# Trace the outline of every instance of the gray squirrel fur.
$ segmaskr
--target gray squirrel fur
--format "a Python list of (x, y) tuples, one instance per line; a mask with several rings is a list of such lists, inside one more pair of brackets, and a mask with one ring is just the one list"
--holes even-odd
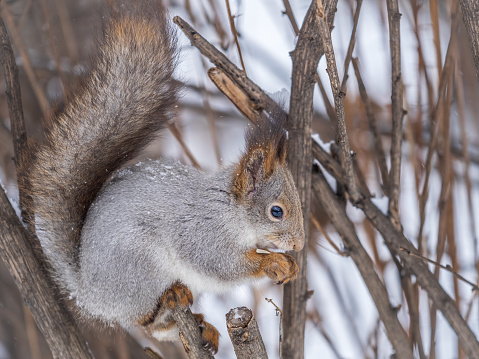
[[(33, 200), (34, 227), (54, 277), (62, 290), (75, 299), (82, 315), (126, 327), (139, 324), (146, 315), (152, 318), (144, 328), (159, 339), (175, 337), (175, 329), (167, 325), (172, 319), (167, 309), (161, 307), (159, 299), (175, 282), (186, 286), (195, 297), (202, 292), (221, 292), (258, 277), (267, 276), (281, 283), (293, 279), (298, 271), (293, 258), (284, 253), (256, 254), (255, 249), (301, 250), (304, 244), (303, 222), (299, 198), (285, 161), (286, 141), (284, 118), (276, 117), (250, 129), (247, 134), (245, 151), (238, 162), (211, 174), (170, 160), (147, 160), (122, 169), (123, 165), (139, 153), (169, 121), (178, 96), (178, 86), (172, 75), (176, 65), (176, 40), (161, 6), (154, 0), (120, 3), (107, 22), (89, 73), (66, 99), (64, 109), (46, 121), (44, 143), (30, 143), (30, 156), (24, 168), (27, 178), (24, 190)], [(270, 214), (273, 205), (281, 206), (285, 216), (279, 220)]]

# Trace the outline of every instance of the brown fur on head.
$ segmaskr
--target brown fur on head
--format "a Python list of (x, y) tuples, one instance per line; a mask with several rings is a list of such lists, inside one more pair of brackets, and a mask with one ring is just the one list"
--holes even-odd
[(238, 206), (247, 214), (247, 221), (250, 228), (254, 228), (257, 249), (301, 250), (304, 245), (303, 219), (300, 199), (291, 174), (286, 163), (287, 139), (287, 134), (284, 128), (286, 116), (272, 116), (272, 119), (264, 119), (262, 123), (249, 129), (246, 135), (246, 150), (236, 167), (232, 177), (231, 192), (235, 195)]
[(278, 166), (284, 166), (285, 164), (287, 149), (287, 134), (284, 128), (287, 117), (278, 115), (270, 119), (264, 119), (258, 124), (252, 125), (248, 130), (246, 134), (246, 150), (239, 163), (235, 172), (236, 176), (233, 180), (232, 189), (232, 193), (236, 196), (237, 200), (241, 200), (246, 195), (256, 190), (257, 180), (265, 181), (274, 173)]

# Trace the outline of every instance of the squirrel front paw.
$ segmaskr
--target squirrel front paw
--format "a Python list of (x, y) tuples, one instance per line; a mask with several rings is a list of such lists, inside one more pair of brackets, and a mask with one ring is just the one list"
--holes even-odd
[(263, 262), (263, 270), (266, 275), (277, 283), (278, 285), (283, 284), (295, 279), (298, 275), (299, 269), (294, 258), (290, 255), (282, 253), (275, 253), (273, 252), (268, 255), (265, 255)]
[(175, 283), (166, 290), (162, 295), (161, 300), (164, 305), (170, 309), (174, 309), (178, 307), (190, 307), (193, 303), (193, 296), (189, 288), (184, 285), (180, 283)]

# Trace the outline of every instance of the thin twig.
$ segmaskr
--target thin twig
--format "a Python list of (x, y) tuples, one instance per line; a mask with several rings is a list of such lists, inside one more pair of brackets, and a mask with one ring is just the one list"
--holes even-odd
[(289, 0), (283, 0), (283, 4), (285, 5), (285, 10), (284, 12), (288, 17), (292, 26), (294, 32), (297, 37), (299, 34), (299, 28), (293, 14), (291, 6)]
[(402, 154), (401, 150), (402, 144), (402, 131), (403, 117), (405, 113), (403, 107), (403, 87), (401, 71), (401, 57), (400, 34), (400, 19), (401, 15), (398, 8), (398, 0), (387, 0), (387, 7), (389, 27), (389, 35), (391, 59), (392, 93), (392, 134), (390, 155), (391, 159), (391, 166), (389, 174), (389, 200), (388, 211), (392, 223), (399, 232), (401, 229), (401, 225), (399, 217), (399, 200), (400, 184), (401, 162)]
[(22, 59), (22, 64), (33, 90), (42, 111), (45, 116), (48, 112), (49, 104), (45, 92), (39, 83), (38, 79), (33, 69), (28, 52), (24, 43), (15, 25), (11, 14), (5, 2), (1, 2), (0, 4), (2, 16), (4, 19), (9, 31), (12, 38), (13, 42), (16, 46), (19, 52)]
[(233, 34), (238, 53), (243, 70), (246, 75), (246, 71), (242, 55), (241, 50), (238, 39), (238, 35), (235, 24), (234, 23), (234, 18), (231, 12), (230, 3), (229, 5), (229, 0), (225, 0), (228, 13), (229, 21), (231, 30)]
[(356, 8), (355, 13), (353, 19), (353, 27), (347, 52), (344, 63), (344, 73), (342, 82), (341, 87), (341, 92), (346, 93), (346, 84), (348, 77), (349, 64), (351, 63), (352, 55), (356, 40), (356, 33), (362, 2), (362, 0), (356, 0)]
[(337, 138), (336, 140), (339, 145), (341, 150), (340, 152), (341, 164), (344, 169), (346, 176), (348, 191), (352, 201), (356, 203), (360, 198), (359, 192), (357, 186), (356, 178), (351, 157), (351, 150), (347, 133), (344, 109), (344, 100), (345, 94), (341, 91), (341, 87), (338, 74), (334, 52), (328, 25), (323, 17), (319, 17), (318, 20), (319, 32), (322, 40), (328, 67), (327, 71), (330, 79), (331, 87), (333, 93), (335, 105), (337, 125)]
[(377, 125), (376, 119), (368, 96), (363, 82), (360, 74), (358, 60), (356, 57), (352, 61), (356, 77), (361, 98), (364, 105), (369, 124), (370, 129), (374, 138), (375, 148), (375, 154), (377, 158), (383, 184), (383, 189), (384, 193), (388, 193), (389, 181), (389, 176), (386, 161), (384, 149), (382, 143), (381, 136), (378, 130)]
[(439, 268), (446, 270), (451, 273), (460, 280), (466, 283), (471, 286), (473, 291), (479, 291), (479, 286), (472, 282), (468, 280), (455, 271), (451, 265), (443, 265), (437, 262), (418, 253), (413, 252), (408, 249), (401, 247), (400, 246), (400, 250), (405, 252), (414, 257), (419, 258), (424, 261), (430, 263)]
[(431, 139), (426, 157), (425, 170), (426, 171), (419, 204), (420, 224), (418, 236), (418, 249), (421, 254), (424, 244), (422, 238), (422, 234), (425, 222), (425, 209), (428, 198), (429, 182), (432, 164), (432, 159), (436, 149), (436, 145), (438, 137), (438, 124), (442, 114), (442, 108), (446, 92), (447, 85), (450, 77), (454, 71), (454, 51), (453, 51), (456, 41), (456, 34), (459, 23), (458, 11), (454, 11), (451, 26), (450, 39), (446, 55), (445, 63), (443, 69), (440, 79), (438, 93), (438, 98), (432, 114), (431, 115)]
[(338, 246), (331, 238), (327, 232), (325, 231), (323, 227), (318, 220), (314, 217), (313, 213), (310, 213), (310, 219), (315, 227), (318, 229), (328, 242), (334, 249), (336, 253), (344, 257), (349, 257), (349, 253), (347, 253), (341, 250)]
[(281, 359), (283, 358), (282, 351), (283, 331), (283, 317), (282, 319), (283, 314), (282, 310), (274, 303), (272, 299), (265, 298), (266, 301), (270, 303), (275, 307), (276, 315), (277, 316), (279, 316), (279, 350), (279, 358)]
[(253, 103), (256, 110), (260, 111), (264, 109), (273, 109), (278, 108), (278, 105), (255, 84), (252, 82), (247, 80), (245, 73), (232, 64), (225, 55), (218, 50), (205, 39), (185, 21), (177, 15), (173, 20), (180, 28), (190, 40), (193, 46), (197, 47), (203, 55), (209, 59), (219, 68), (232, 80), (236, 82), (244, 93), (248, 95)]

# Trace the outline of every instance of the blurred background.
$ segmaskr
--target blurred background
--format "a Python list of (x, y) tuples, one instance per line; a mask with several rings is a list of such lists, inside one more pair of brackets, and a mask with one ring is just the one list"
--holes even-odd
[[(473, 283), (478, 283), (478, 253), (479, 147), (477, 114), (479, 110), (478, 85), (468, 41), (462, 22), (452, 33), (457, 39), (453, 48), (454, 66), (443, 102), (438, 104), (438, 87), (451, 34), (451, 15), (457, 1), (399, 0), (405, 109), (400, 214), (405, 234), (424, 256), (446, 265)], [(53, 104), (60, 103), (64, 92), (88, 66), (88, 59), (95, 45), (94, 39), (101, 29), (102, 12), (111, 0), (12, 0), (0, 2), (1, 14), (9, 32), (19, 68), (24, 112), (28, 135), (41, 140), (41, 123)], [(307, 305), (305, 358), (389, 358), (393, 352), (368, 291), (352, 260), (344, 252), (341, 240), (313, 197), (308, 264), (308, 286), (314, 293)], [(275, 100), (288, 104), (291, 82), (291, 53), (296, 41), (294, 18), (299, 27), (310, 4), (309, 0), (291, 1), (292, 13), (286, 14), (283, 0), (163, 0), (172, 15), (180, 15), (213, 44), (220, 49)], [(211, 65), (179, 30), (181, 61), (175, 77), (185, 85), (173, 125), (141, 157), (169, 156), (209, 172), (237, 159), (243, 147), (243, 134), (248, 122), (208, 79), (206, 72)], [(361, 212), (348, 206), (348, 213), (389, 292), (391, 303), (399, 307), (398, 318), (409, 335), (417, 328), (421, 335), (415, 339), (415, 353), (420, 357), (448, 359), (465, 357), (458, 347), (456, 336), (440, 313), (431, 308), (427, 295), (416, 285), (414, 295), (418, 300), (412, 312), (401, 285), (400, 274), (381, 238)], [(389, 151), (391, 127), (391, 68), (386, 1), (368, 0), (361, 7), (353, 56), (358, 58), (359, 70), (371, 103), (385, 149)], [(345, 108), (351, 146), (377, 204), (387, 209), (372, 136), (352, 65), (344, 67), (357, 1), (339, 0), (332, 36), (341, 81), (347, 74)], [(204, 294), (193, 306), (222, 332), (218, 358), (235, 358), (225, 325), (225, 315), (232, 307), (247, 306), (255, 312), (270, 358), (278, 358), (280, 320), (268, 297), (281, 308), (282, 290), (266, 280), (222, 295)], [(4, 266), (0, 262), (0, 359), (25, 358), (51, 358), (49, 350)], [(174, 344), (153, 342), (134, 328), (129, 333), (79, 319), (79, 323), (96, 358), (147, 358), (141, 347), (152, 346), (165, 358), (183, 358), (183, 348)], [(18, 200), (9, 115), (4, 92), (5, 85), (3, 75), (0, 82), (0, 179), (13, 203)], [(318, 65), (319, 80), (315, 95), (313, 129), (324, 143), (334, 140), (333, 103), (324, 57)], [(429, 264), (448, 294), (452, 296), (474, 332), (479, 335), (479, 293), (447, 271), (438, 271), (436, 266)], [(440, 110), (438, 132), (431, 169), (425, 165), (431, 139), (432, 111), (437, 105)], [(239, 50), (230, 23), (229, 11), (235, 28)], [(430, 169), (429, 185), (424, 189), (425, 175)], [(418, 323), (411, 325), (413, 312), (418, 314)]]

